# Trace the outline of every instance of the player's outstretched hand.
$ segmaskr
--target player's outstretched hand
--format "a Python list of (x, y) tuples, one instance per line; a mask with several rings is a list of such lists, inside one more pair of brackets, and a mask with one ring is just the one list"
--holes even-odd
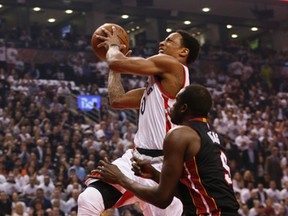
[(117, 166), (110, 163), (106, 157), (105, 160), (100, 160), (99, 165), (96, 169), (91, 171), (91, 175), (88, 175), (89, 178), (99, 179), (108, 183), (114, 184), (118, 184), (121, 177), (122, 176), (124, 176)]
[(103, 41), (97, 45), (98, 48), (103, 47), (103, 46), (107, 48), (112, 45), (115, 45), (120, 46), (121, 44), (119, 39), (117, 35), (117, 30), (115, 26), (112, 26), (112, 32), (111, 32), (104, 28), (102, 28), (102, 30), (106, 35), (106, 36), (98, 34), (97, 33), (96, 37)]

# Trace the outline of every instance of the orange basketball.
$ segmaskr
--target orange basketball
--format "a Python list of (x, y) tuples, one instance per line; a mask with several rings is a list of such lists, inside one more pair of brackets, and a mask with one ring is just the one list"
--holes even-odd
[(115, 26), (118, 37), (120, 40), (121, 44), (125, 44), (126, 46), (125, 50), (122, 50), (122, 51), (125, 55), (129, 48), (129, 37), (126, 31), (120, 26), (116, 24), (112, 23), (105, 23), (97, 28), (94, 32), (92, 36), (91, 41), (92, 49), (95, 55), (101, 60), (106, 60), (106, 55), (107, 49), (104, 47), (102, 47), (98, 48), (97, 45), (103, 41), (95, 36), (98, 35), (106, 36), (106, 35), (102, 29), (103, 28), (107, 29), (108, 31), (112, 32), (112, 26)]

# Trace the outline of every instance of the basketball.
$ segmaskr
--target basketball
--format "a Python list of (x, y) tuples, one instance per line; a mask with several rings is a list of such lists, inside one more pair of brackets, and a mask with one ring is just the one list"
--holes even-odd
[(102, 29), (103, 28), (107, 29), (110, 32), (112, 32), (112, 26), (115, 26), (117, 35), (119, 39), (121, 44), (125, 44), (126, 46), (127, 47), (123, 50), (122, 51), (123, 54), (126, 54), (129, 48), (129, 37), (126, 31), (120, 26), (116, 24), (112, 23), (105, 23), (97, 28), (94, 32), (92, 36), (91, 41), (92, 49), (95, 55), (101, 60), (106, 60), (106, 55), (107, 49), (104, 47), (102, 47), (98, 48), (97, 45), (102, 42), (104, 42), (102, 40), (96, 37), (96, 33), (98, 35), (106, 36), (106, 35)]

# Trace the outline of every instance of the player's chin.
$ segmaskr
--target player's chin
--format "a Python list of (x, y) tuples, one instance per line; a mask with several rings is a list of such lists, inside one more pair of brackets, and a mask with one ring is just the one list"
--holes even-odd
[(161, 48), (158, 52), (160, 54), (164, 54), (164, 52)]
[(174, 115), (172, 115), (170, 116), (171, 120), (172, 123), (177, 125), (181, 123), (181, 120), (179, 119), (182, 119)]
[(173, 124), (177, 124), (177, 122), (178, 122), (175, 118), (171, 117), (171, 121)]

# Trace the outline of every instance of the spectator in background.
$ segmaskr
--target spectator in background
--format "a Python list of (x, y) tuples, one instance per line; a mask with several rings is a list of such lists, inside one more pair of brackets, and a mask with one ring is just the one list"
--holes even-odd
[(264, 206), (268, 197), (266, 190), (265, 191), (263, 183), (258, 183), (257, 188), (257, 195), (259, 202), (260, 200), (260, 205), (263, 205)]
[(45, 175), (44, 178), (44, 182), (38, 186), (38, 187), (43, 189), (44, 195), (44, 196), (47, 200), (51, 200), (53, 195), (53, 190), (54, 192), (55, 187), (52, 181), (48, 175)]
[(281, 195), (280, 190), (277, 189), (277, 185), (275, 180), (270, 180), (270, 185), (268, 186), (270, 186), (266, 191), (269, 199), (270, 198), (273, 202), (277, 203), (275, 202), (280, 202), (281, 198), (282, 199)]
[(51, 201), (45, 198), (44, 194), (44, 190), (41, 188), (37, 188), (36, 193), (36, 197), (29, 202), (28, 206), (31, 208), (33, 208), (38, 211), (39, 210), (45, 210), (52, 207)]
[(49, 106), (50, 110), (50, 111), (55, 110), (59, 112), (61, 112), (63, 109), (63, 104), (60, 103), (59, 100), (58, 96), (54, 96), (53, 99), (53, 100), (50, 104)]
[(282, 169), (280, 165), (279, 150), (277, 146), (273, 146), (272, 149), (271, 155), (268, 157), (267, 157), (265, 165), (265, 171), (268, 176), (269, 174), (270, 180), (274, 180), (276, 184), (276, 187), (278, 190), (282, 188), (281, 183), (281, 178), (283, 177), (283, 173)]
[(39, 165), (41, 166), (43, 165), (44, 157), (45, 157), (44, 144), (45, 144), (43, 139), (41, 138), (39, 138), (36, 142), (36, 147), (32, 149), (32, 153), (33, 151), (36, 155), (37, 159)]
[(40, 71), (34, 61), (31, 61), (27, 70), (28, 72), (29, 77), (32, 79), (39, 79), (41, 75), (40, 72)]
[(0, 215), (2, 216), (11, 215), (12, 211), (12, 203), (8, 195), (5, 191), (0, 191), (0, 208), (1, 212)]
[(49, 207), (45, 209), (43, 205), (44, 205), (42, 201), (38, 198), (34, 198), (36, 199), (32, 201), (34, 202), (30, 204), (32, 205), (29, 206), (29, 215), (34, 215), (32, 216), (41, 215), (45, 215), (45, 210), (51, 208)]
[(76, 156), (73, 160), (73, 165), (69, 168), (68, 172), (68, 176), (70, 176), (70, 171), (75, 172), (75, 173), (81, 182), (82, 181), (84, 180), (86, 176), (86, 172), (84, 168), (84, 167), (81, 166), (81, 161), (80, 157), (78, 157)]
[(65, 201), (61, 195), (62, 192), (60, 191), (62, 190), (56, 187), (54, 191), (53, 190), (53, 195), (51, 201), (52, 205), (54, 202), (58, 202), (58, 205), (60, 209), (62, 212), (66, 212), (67, 211), (66, 204), (66, 198)]
[(65, 97), (69, 95), (71, 92), (69, 88), (68, 88), (66, 83), (63, 80), (60, 84), (60, 85), (57, 89), (57, 94), (59, 98), (59, 102), (63, 104), (65, 103)]
[(23, 187), (22, 196), (24, 200), (25, 204), (29, 204), (31, 200), (35, 199), (36, 197), (37, 187), (38, 189), (36, 182), (36, 177), (32, 176), (29, 179), (29, 183), (28, 183)]
[(27, 209), (25, 202), (19, 200), (19, 196), (18, 193), (14, 192), (12, 195), (12, 215), (14, 216), (18, 216), (22, 215), (24, 216), (28, 216)]
[(242, 164), (244, 165), (244, 169), (246, 170), (250, 170), (256, 178), (257, 174), (258, 162), (258, 153), (254, 148), (254, 144), (251, 140), (247, 140), (247, 146), (245, 150), (243, 151), (242, 156), (242, 160), (243, 160)]
[(280, 196), (282, 200), (286, 200), (288, 197), (288, 180), (285, 180), (283, 184), (284, 184), (283, 187), (283, 188), (280, 192)]
[(15, 181), (15, 177), (13, 172), (9, 172), (7, 179), (7, 181), (2, 184), (3, 190), (5, 191), (8, 196), (13, 196), (11, 195), (15, 192), (18, 193), (22, 192), (22, 189), (19, 184)]
[(32, 39), (28, 31), (24, 29), (24, 30), (21, 31), (21, 34), (19, 39), (22, 47), (26, 47), (27, 48), (31, 46)]
[(47, 209), (46, 212), (48, 216), (65, 216), (65, 211), (62, 211), (60, 207), (60, 200), (58, 199), (54, 199), (52, 203), (52, 209)]
[(73, 189), (71, 195), (71, 196), (66, 203), (66, 213), (73, 211), (74, 211), (78, 212), (77, 211), (78, 206), (77, 201), (80, 193), (78, 189)]
[(248, 136), (246, 135), (246, 131), (242, 129), (243, 130), (240, 130), (238, 134), (235, 138), (235, 143), (241, 151), (243, 151), (247, 149), (248, 147), (248, 142), (250, 141)]
[(16, 206), (12, 208), (12, 216), (29, 216), (29, 215), (26, 211), (25, 206), (23, 205), (24, 204), (19, 202), (14, 205)]
[(264, 182), (265, 168), (265, 160), (264, 156), (262, 152), (258, 152), (258, 163), (257, 167), (256, 180), (257, 183), (262, 183)]

